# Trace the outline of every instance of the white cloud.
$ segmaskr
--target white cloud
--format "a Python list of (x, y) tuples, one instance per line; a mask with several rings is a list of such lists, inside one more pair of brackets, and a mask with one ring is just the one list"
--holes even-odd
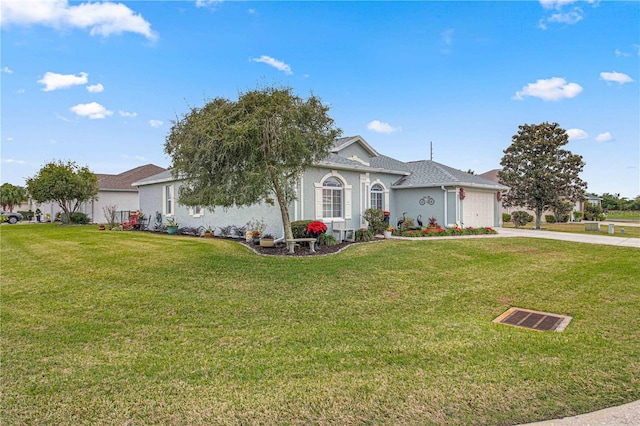
[(614, 72), (601, 72), (600, 75), (601, 79), (610, 82), (616, 82), (620, 84), (628, 83), (634, 81), (631, 77), (626, 74), (613, 71)]
[(574, 3), (577, 0), (540, 0), (540, 4), (546, 9), (559, 9), (568, 4)]
[(530, 83), (522, 88), (522, 90), (517, 92), (512, 99), (519, 100), (523, 100), (524, 96), (537, 97), (547, 101), (557, 101), (566, 98), (573, 98), (582, 92), (583, 88), (576, 83), (567, 83), (565, 79), (558, 77), (554, 77), (549, 79), (541, 79), (536, 81), (536, 83)]
[(149, 120), (149, 124), (150, 126), (155, 128), (160, 127), (163, 125), (163, 121), (157, 120)]
[(453, 42), (453, 35), (455, 31), (454, 29), (447, 29), (441, 33), (442, 42), (446, 45), (451, 45)]
[(128, 32), (138, 33), (153, 41), (157, 36), (151, 29), (150, 23), (123, 4), (107, 2), (89, 2), (76, 5), (70, 5), (67, 0), (30, 0), (28, 1), (0, 1), (0, 9), (1, 23), (3, 27), (9, 24), (24, 25), (41, 25), (60, 30), (70, 28), (89, 29), (90, 34), (106, 36)]
[(120, 110), (119, 111), (119, 115), (123, 117), (136, 117), (137, 115), (137, 113), (135, 112), (128, 112)]
[(630, 56), (630, 54), (622, 51), (620, 49), (616, 49), (614, 52), (617, 57), (626, 57)]
[(570, 129), (567, 129), (566, 132), (570, 140), (579, 140), (586, 139), (588, 138), (588, 134), (583, 130), (581, 129), (574, 128)]
[(373, 120), (367, 124), (367, 129), (378, 133), (382, 133), (389, 134), (401, 130), (401, 127), (394, 127), (387, 123), (377, 120)]
[(613, 139), (613, 137), (610, 132), (606, 132), (598, 135), (597, 134), (596, 141), (600, 142), (609, 141)]
[(10, 159), (2, 159), (3, 164), (4, 163), (13, 164), (25, 164), (26, 162), (22, 160)]
[(91, 119), (103, 119), (109, 116), (113, 115), (113, 112), (108, 110), (103, 106), (95, 102), (93, 102), (86, 104), (79, 104), (70, 108), (70, 110), (80, 116), (87, 117)]
[(56, 118), (62, 121), (68, 122), (72, 122), (73, 121), (65, 117), (60, 115), (61, 114), (56, 114)]
[(5, 66), (5, 67), (2, 68), (2, 72), (9, 74), (12, 74), (13, 72), (10, 68)]
[(582, 12), (578, 7), (574, 11), (566, 13), (560, 13), (552, 14), (547, 20), (548, 22), (557, 23), (561, 23), (566, 24), (573, 25), (577, 23), (583, 19)]
[(91, 93), (99, 93), (104, 91), (104, 86), (101, 84), (99, 83), (95, 85), (90, 85), (86, 87), (87, 91), (88, 91)]
[(7, 137), (6, 140), (7, 142), (11, 142), (15, 139), (12, 137)]
[(287, 75), (292, 75), (293, 73), (290, 66), (283, 62), (268, 56), (263, 55), (259, 58), (252, 58), (251, 61), (255, 62), (264, 63), (284, 72)]
[(205, 7), (214, 8), (223, 2), (223, 0), (196, 0), (195, 3), (197, 8)]
[(46, 92), (55, 90), (63, 88), (68, 88), (75, 85), (85, 85), (88, 81), (88, 73), (82, 72), (77, 76), (72, 74), (64, 75), (51, 72), (47, 72), (41, 80), (37, 82), (46, 86), (42, 90)]

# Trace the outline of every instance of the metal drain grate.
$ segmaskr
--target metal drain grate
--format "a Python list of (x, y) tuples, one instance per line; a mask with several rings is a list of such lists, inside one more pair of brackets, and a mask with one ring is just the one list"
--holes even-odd
[(547, 313), (518, 308), (511, 308), (494, 320), (493, 322), (540, 331), (552, 331), (561, 332), (567, 327), (572, 318), (568, 316)]

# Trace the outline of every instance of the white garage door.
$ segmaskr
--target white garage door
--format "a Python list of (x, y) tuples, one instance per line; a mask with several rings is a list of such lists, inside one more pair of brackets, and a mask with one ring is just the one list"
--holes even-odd
[(465, 199), (462, 201), (463, 215), (463, 221), (464, 227), (494, 227), (494, 193), (478, 192), (467, 191)]

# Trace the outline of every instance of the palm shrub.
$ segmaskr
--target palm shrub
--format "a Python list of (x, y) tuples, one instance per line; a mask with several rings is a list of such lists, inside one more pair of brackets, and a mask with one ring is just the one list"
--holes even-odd
[(506, 223), (511, 222), (511, 214), (507, 213), (502, 213), (502, 219), (503, 223)]
[(319, 236), (319, 239), (318, 244), (320, 245), (333, 246), (338, 244), (338, 242), (334, 236), (324, 233)]
[(382, 210), (378, 209), (371, 208), (364, 211), (363, 218), (368, 222), (368, 229), (375, 234), (380, 234), (387, 228), (387, 224), (384, 220), (384, 214)]

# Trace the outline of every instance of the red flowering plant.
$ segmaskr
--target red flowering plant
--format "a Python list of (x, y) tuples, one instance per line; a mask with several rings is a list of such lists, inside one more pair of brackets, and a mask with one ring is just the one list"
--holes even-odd
[(313, 236), (317, 236), (327, 231), (327, 226), (323, 223), (319, 221), (315, 221), (308, 224), (307, 228), (307, 232), (308, 234)]

